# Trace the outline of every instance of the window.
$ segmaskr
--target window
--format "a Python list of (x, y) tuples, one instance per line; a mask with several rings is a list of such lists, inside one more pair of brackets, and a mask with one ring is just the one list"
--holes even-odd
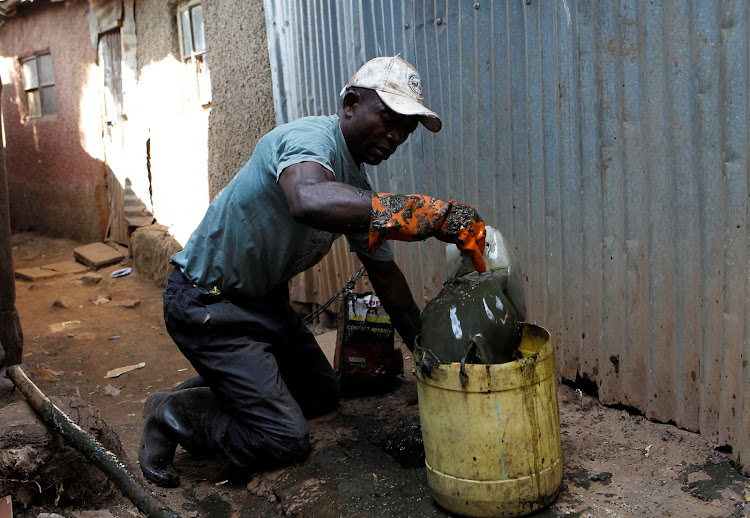
[(56, 98), (56, 92), (54, 82), (54, 75), (51, 55), (48, 53), (37, 55), (33, 57), (24, 59), (21, 62), (23, 70), (24, 88), (26, 97), (27, 113), (27, 117), (38, 117), (57, 113)]
[(180, 40), (182, 61), (193, 68), (196, 80), (197, 93), (201, 104), (206, 105), (211, 102), (210, 75), (206, 53), (205, 28), (202, 5), (198, 2), (193, 1), (178, 7), (178, 27)]

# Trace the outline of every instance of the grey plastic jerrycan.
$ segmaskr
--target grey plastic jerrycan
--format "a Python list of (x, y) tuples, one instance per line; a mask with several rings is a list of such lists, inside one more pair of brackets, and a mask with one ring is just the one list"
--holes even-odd
[(428, 302), (421, 314), (421, 333), (420, 348), (431, 352), (440, 363), (458, 362), (496, 364), (511, 361), (520, 341), (519, 321), (524, 321), (526, 309), (521, 274), (516, 261), (502, 234), (488, 225), (484, 257), (487, 269), (482, 275), (474, 271), (470, 261), (462, 256), (455, 245), (449, 245), (446, 250), (449, 273), (449, 278), (438, 295)]

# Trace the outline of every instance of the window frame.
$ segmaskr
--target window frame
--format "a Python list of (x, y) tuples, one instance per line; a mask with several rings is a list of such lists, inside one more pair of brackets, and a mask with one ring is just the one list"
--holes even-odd
[[(211, 100), (210, 69), (208, 65), (207, 54), (207, 46), (205, 40), (205, 19), (201, 16), (203, 39), (203, 50), (195, 50), (195, 33), (193, 24), (194, 20), (192, 14), (194, 8), (200, 6), (203, 13), (203, 0), (191, 0), (177, 6), (176, 15), (178, 30), (178, 42), (180, 49), (181, 61), (192, 68), (193, 73), (195, 74), (197, 98), (203, 106), (210, 106)], [(187, 13), (187, 20), (189, 24), (190, 35), (185, 34), (185, 24), (182, 17)], [(186, 49), (185, 39), (189, 35), (190, 49)]]
[[(29, 55), (18, 57), (21, 68), (21, 74), (23, 83), (24, 101), (26, 110), (25, 119), (39, 118), (57, 114), (56, 82), (54, 71), (54, 65), (50, 49), (44, 49)], [(49, 56), (50, 74), (49, 78), (44, 77), (41, 61), (44, 56)], [(51, 91), (55, 101), (52, 105), (53, 110), (50, 112), (51, 104), (43, 102), (43, 90)], [(32, 62), (34, 71), (34, 84), (29, 85), (31, 78), (27, 72), (27, 65)], [(31, 103), (29, 99), (30, 94), (35, 94), (35, 102)], [(36, 111), (32, 112), (32, 107), (38, 105), (38, 114)]]

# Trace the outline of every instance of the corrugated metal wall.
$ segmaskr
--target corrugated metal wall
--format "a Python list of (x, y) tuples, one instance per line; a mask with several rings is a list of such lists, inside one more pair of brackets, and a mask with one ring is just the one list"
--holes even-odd
[[(635, 406), (651, 418), (703, 433), (718, 445), (732, 445), (735, 457), (750, 466), (750, 256), (748, 164), (750, 37), (750, 3), (739, 0), (653, 1), (536, 0), (482, 1), (276, 1), (265, 1), (278, 123), (309, 114), (333, 113), (339, 104), (338, 92), (351, 74), (369, 58), (398, 53), (417, 66), (425, 81), (425, 102), (442, 116), (445, 128), (437, 136), (418, 130), (392, 159), (372, 171), (378, 190), (425, 193), (476, 204), (483, 216), (512, 242), (525, 271), (529, 318), (547, 327), (556, 338), (559, 372), (567, 379), (585, 378), (598, 383), (601, 401)], [(439, 290), (445, 270), (441, 243), (397, 245), (397, 258), (418, 298), (429, 299)], [(340, 252), (307, 282), (318, 287), (318, 296), (334, 292), (354, 268)]]

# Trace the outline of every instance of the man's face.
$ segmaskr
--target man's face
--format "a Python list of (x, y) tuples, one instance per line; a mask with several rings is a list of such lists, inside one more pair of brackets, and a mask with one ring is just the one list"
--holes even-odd
[(416, 128), (418, 124), (418, 117), (401, 115), (394, 112), (385, 105), (374, 91), (370, 91), (367, 95), (361, 95), (357, 102), (344, 108), (348, 118), (343, 126), (344, 134), (348, 147), (356, 163), (365, 163), (371, 165), (377, 165), (383, 161), (388, 159)]

